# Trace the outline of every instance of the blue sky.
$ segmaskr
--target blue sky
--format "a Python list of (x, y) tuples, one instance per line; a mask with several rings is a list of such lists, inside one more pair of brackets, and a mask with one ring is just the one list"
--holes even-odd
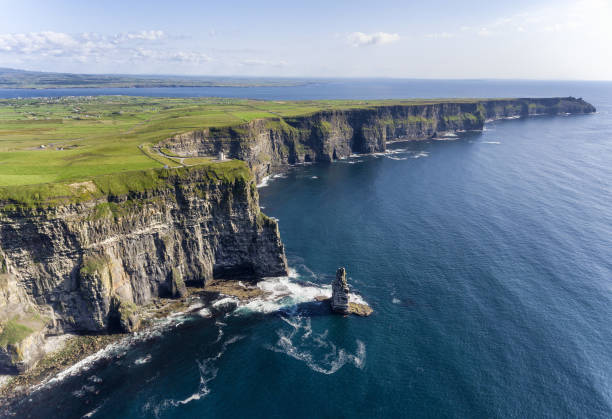
[(82, 1), (2, 1), (0, 5), (0, 66), (37, 70), (100, 73), (124, 73), (314, 77), (498, 78), (555, 79), (612, 79), (612, 0), (515, 0), (511, 2), (430, 0), (426, 1), (313, 1), (305, 2), (273, 1)]

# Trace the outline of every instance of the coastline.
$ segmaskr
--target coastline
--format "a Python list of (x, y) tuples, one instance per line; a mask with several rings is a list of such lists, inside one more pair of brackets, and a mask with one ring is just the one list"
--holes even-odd
[[(265, 296), (265, 292), (256, 287), (245, 286), (241, 281), (228, 281), (210, 280), (204, 288), (188, 288), (185, 296), (179, 299), (167, 299), (161, 298), (152, 300), (149, 304), (138, 308), (138, 312), (144, 312), (143, 321), (143, 327), (134, 333), (103, 334), (97, 335), (76, 335), (67, 339), (63, 348), (49, 354), (30, 371), (14, 377), (0, 388), (0, 406), (26, 396), (52, 380), (54, 376), (70, 374), (74, 367), (78, 368), (82, 362), (95, 364), (99, 360), (116, 345), (125, 347), (147, 339), (157, 332), (163, 333), (165, 324), (156, 323), (156, 319), (172, 322), (173, 317), (207, 310), (209, 315), (211, 308), (217, 307), (234, 308), (241, 302), (249, 302), (257, 298)], [(217, 296), (223, 295), (229, 297), (224, 303), (216, 306), (208, 299), (207, 304), (202, 304), (202, 297), (210, 297), (211, 293)], [(415, 141), (437, 139), (436, 138), (399, 138), (385, 143)], [(497, 119), (515, 119), (521, 116), (517, 116)], [(381, 152), (370, 152), (365, 154), (378, 154)], [(300, 164), (310, 164), (313, 162), (303, 162)], [(315, 300), (322, 302), (315, 296)], [(219, 299), (215, 302), (221, 303)]]
[[(313, 287), (306, 284), (294, 283), (284, 289), (279, 284), (291, 277), (268, 278), (256, 283), (237, 280), (211, 280), (204, 288), (188, 288), (188, 293), (180, 299), (166, 298), (158, 298), (141, 308), (142, 327), (135, 332), (100, 335), (65, 335), (61, 346), (46, 355), (33, 368), (22, 374), (14, 375), (0, 382), (0, 412), (37, 391), (58, 383), (69, 377), (94, 368), (106, 359), (119, 356), (137, 344), (162, 337), (164, 333), (181, 323), (186, 317), (195, 316), (207, 318), (214, 318), (234, 312), (239, 308), (243, 308), (248, 312), (274, 313), (285, 306), (285, 299), (290, 298), (288, 306), (314, 305), (325, 314), (333, 316), (330, 303), (331, 288), (326, 286)], [(351, 310), (349, 314), (365, 317), (372, 314), (372, 308), (356, 294), (351, 294)], [(267, 303), (272, 303), (271, 308), (265, 307)], [(303, 291), (305, 295), (298, 295)]]

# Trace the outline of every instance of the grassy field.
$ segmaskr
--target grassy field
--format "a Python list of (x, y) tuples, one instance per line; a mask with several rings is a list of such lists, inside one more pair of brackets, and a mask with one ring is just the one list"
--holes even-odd
[[(99, 96), (0, 100), (0, 186), (14, 186), (56, 182), (78, 181), (100, 175), (120, 172), (179, 165), (177, 159), (165, 157), (151, 150), (151, 145), (176, 134), (200, 128), (238, 125), (254, 119), (286, 117), (308, 114), (324, 109), (337, 109), (373, 107), (385, 104), (423, 103), (431, 101), (314, 101), (295, 102), (210, 98), (153, 98), (114, 96)], [(204, 159), (192, 163), (207, 163)]]

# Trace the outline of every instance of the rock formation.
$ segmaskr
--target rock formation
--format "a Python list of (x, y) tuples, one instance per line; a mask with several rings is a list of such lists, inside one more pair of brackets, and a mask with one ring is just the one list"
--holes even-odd
[(342, 267), (337, 270), (335, 279), (332, 283), (332, 293), (331, 306), (333, 311), (341, 313), (348, 313), (349, 309), (349, 289), (348, 284), (346, 278), (346, 271), (344, 267)]
[[(125, 184), (120, 176), (111, 175), (73, 186), (83, 194), (48, 202), (0, 202), (0, 370), (23, 370), (34, 364), (41, 354), (35, 350), (44, 335), (67, 333), (104, 333), (109, 330), (133, 331), (139, 327), (138, 308), (157, 297), (182, 297), (188, 285), (203, 286), (213, 278), (251, 278), (287, 275), (287, 265), (276, 222), (260, 212), (257, 192), (252, 174), (244, 163), (228, 162), (223, 165), (238, 165), (236, 170), (225, 172), (200, 166), (184, 169), (147, 171), (148, 183), (138, 183), (138, 173), (131, 173)], [(106, 184), (112, 184), (113, 191), (106, 193)]]

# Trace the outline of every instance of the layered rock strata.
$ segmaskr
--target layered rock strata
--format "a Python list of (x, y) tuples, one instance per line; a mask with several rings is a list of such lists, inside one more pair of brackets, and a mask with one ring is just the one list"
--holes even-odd
[(202, 286), (214, 278), (252, 278), (287, 275), (287, 264), (276, 221), (260, 212), (255, 182), (244, 162), (229, 162), (240, 167), (219, 175), (205, 168), (151, 171), (153, 181), (133, 187), (126, 178), (126, 188), (112, 186), (124, 193), (104, 193), (105, 183), (118, 181), (112, 177), (75, 185), (82, 198), (68, 198), (69, 203), (47, 205), (40, 203), (3, 202), (0, 211), (0, 369), (26, 369), (40, 357), (40, 336), (72, 332), (103, 333), (109, 330), (133, 331), (139, 327), (138, 308), (159, 296), (182, 296), (189, 285)]
[(208, 156), (216, 157), (222, 152), (228, 157), (246, 161), (258, 180), (279, 171), (284, 165), (316, 161), (327, 162), (347, 157), (354, 153), (384, 152), (388, 141), (398, 139), (414, 140), (431, 138), (448, 132), (482, 130), (486, 121), (503, 118), (574, 113), (578, 114), (594, 112), (595, 108), (584, 100), (569, 97), (563, 98), (472, 100), (408, 102), (404, 104), (365, 106), (359, 108), (318, 111), (310, 115), (256, 120), (234, 127), (209, 128), (177, 135), (160, 143), (159, 147), (184, 157)]

